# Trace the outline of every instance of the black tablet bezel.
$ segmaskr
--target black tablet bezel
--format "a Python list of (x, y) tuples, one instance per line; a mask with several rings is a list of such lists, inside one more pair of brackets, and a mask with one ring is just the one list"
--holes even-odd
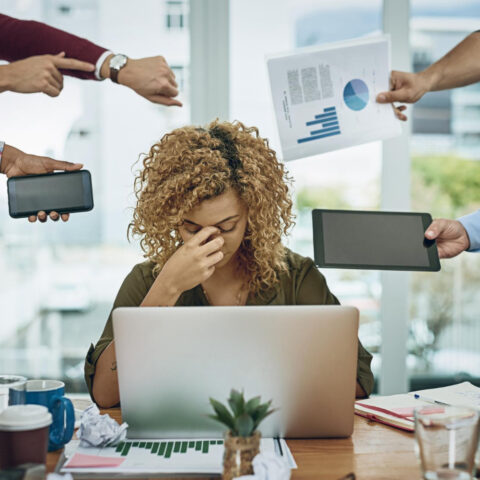
[(74, 171), (57, 172), (42, 174), (19, 176), (9, 178), (7, 182), (9, 213), (12, 218), (25, 218), (33, 215), (37, 215), (39, 211), (27, 211), (19, 212), (16, 208), (16, 183), (20, 182), (25, 179), (30, 179), (40, 177), (74, 175), (82, 175), (83, 193), (83, 200), (84, 204), (81, 206), (70, 208), (58, 206), (60, 208), (44, 210), (48, 216), (50, 212), (55, 211), (60, 214), (65, 213), (73, 213), (91, 211), (94, 207), (92, 185), (90, 172), (87, 170), (78, 170)]
[(435, 272), (441, 270), (436, 241), (425, 241), (431, 243), (427, 248), (429, 263), (429, 267), (389, 265), (380, 266), (376, 265), (346, 264), (326, 263), (323, 236), (323, 227), (322, 216), (323, 212), (334, 213), (364, 214), (379, 215), (377, 214), (420, 216), (422, 220), (423, 227), (425, 232), (432, 221), (432, 216), (428, 213), (406, 212), (376, 211), (352, 210), (318, 209), (312, 211), (313, 236), (314, 256), (315, 264), (320, 267), (325, 268), (357, 269), (370, 270), (420, 271), (424, 271)]

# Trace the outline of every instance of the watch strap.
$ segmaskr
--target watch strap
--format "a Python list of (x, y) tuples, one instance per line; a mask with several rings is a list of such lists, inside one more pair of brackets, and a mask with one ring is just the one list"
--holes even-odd
[(117, 68), (110, 67), (110, 78), (113, 82), (118, 84), (118, 76), (120, 69), (115, 69)]

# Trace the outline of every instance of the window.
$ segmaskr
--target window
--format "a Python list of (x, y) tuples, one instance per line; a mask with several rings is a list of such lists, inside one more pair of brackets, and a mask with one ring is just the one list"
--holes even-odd
[(183, 92), (185, 88), (186, 84), (186, 68), (182, 65), (170, 65), (171, 69), (175, 75), (179, 90)]
[[(12, 16), (37, 20), (88, 38), (114, 51), (137, 57), (162, 54), (169, 64), (181, 66), (175, 72), (179, 81), (184, 108), (168, 108), (150, 103), (126, 88), (112, 85), (110, 81), (88, 82), (66, 77), (63, 91), (58, 98), (52, 99), (42, 94), (26, 95), (3, 93), (0, 99), (2, 111), (9, 111), (9, 121), (2, 124), (2, 139), (28, 152), (83, 163), (92, 173), (95, 207), (92, 212), (72, 215), (68, 223), (29, 224), (26, 219), (15, 220), (8, 217), (5, 178), (1, 175), (0, 244), (0, 370), (32, 377), (64, 379), (69, 392), (84, 391), (83, 365), (88, 346), (99, 338), (120, 285), (133, 266), (143, 260), (139, 245), (127, 242), (126, 233), (134, 203), (132, 171), (140, 153), (145, 151), (166, 132), (189, 122), (189, 102), (183, 91), (188, 89), (188, 79), (180, 75), (189, 64), (189, 32), (186, 28), (173, 34), (163, 26), (168, 6), (156, 0), (143, 0), (141, 10), (133, 1), (119, 0), (115, 2), (115, 17), (96, 0), (81, 2), (61, 2), (66, 8), (58, 9), (58, 2), (41, 0), (32, 8), (31, 2), (11, 2), (2, 11)], [(181, 2), (183, 16), (189, 4)]]
[[(441, 273), (413, 273), (411, 285), (411, 305), (408, 350), (408, 364), (411, 389), (432, 387), (453, 382), (465, 377), (478, 383), (480, 379), (480, 323), (478, 317), (478, 307), (480, 300), (480, 256), (466, 253), (453, 259), (442, 261)], [(412, 210), (431, 212), (433, 217), (456, 218), (480, 208), (480, 88), (478, 84), (458, 89), (428, 93), (416, 104), (409, 115), (413, 117), (411, 147), (412, 173)], [(478, 29), (480, 21), (480, 7), (476, 1), (463, 0), (452, 5), (447, 2), (439, 4), (426, 0), (412, 1), (411, 32), (411, 44), (414, 71), (420, 71), (441, 57), (471, 32)]]
[[(273, 117), (268, 80), (265, 64), (265, 56), (302, 47), (342, 40), (381, 32), (382, 0), (365, 2), (361, 5), (352, 0), (343, 0), (330, 4), (305, 0), (292, 0), (276, 1), (232, 0), (231, 7), (231, 118), (258, 127), (261, 135), (268, 138), (281, 159), (281, 152)], [(382, 147), (380, 141), (347, 149), (290, 162), (285, 165), (295, 181), (295, 206), (297, 217), (288, 245), (293, 250), (303, 255), (313, 257), (311, 214), (312, 208), (378, 209), (380, 205), (380, 179)], [(363, 271), (322, 269), (330, 288), (343, 304), (356, 305), (361, 311), (360, 338), (366, 348), (374, 354), (373, 368), (377, 373), (380, 365), (379, 350), (381, 339), (379, 312), (381, 290), (378, 272)]]
[(187, 3), (184, 1), (167, 0), (166, 3), (166, 28), (170, 30), (177, 29), (183, 29), (186, 27), (187, 9)]

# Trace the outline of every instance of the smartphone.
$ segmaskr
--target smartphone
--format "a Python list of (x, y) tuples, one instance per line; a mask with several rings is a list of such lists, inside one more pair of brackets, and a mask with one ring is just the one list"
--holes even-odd
[(89, 170), (80, 170), (78, 171), (53, 173), (12, 177), (7, 180), (9, 211), (10, 216), (14, 218), (21, 218), (36, 215), (40, 211), (44, 211), (48, 214), (53, 211), (60, 213), (70, 213), (88, 211), (94, 209), (91, 176)]

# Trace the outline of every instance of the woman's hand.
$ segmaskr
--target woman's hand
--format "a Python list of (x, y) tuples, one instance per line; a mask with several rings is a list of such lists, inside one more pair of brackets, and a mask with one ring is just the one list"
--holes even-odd
[(219, 229), (212, 226), (203, 228), (176, 251), (165, 264), (143, 301), (141, 306), (171, 306), (175, 304), (181, 293), (192, 288), (208, 279), (214, 272), (216, 264), (222, 260), (224, 255), (221, 251), (224, 241), (223, 237), (217, 236)]

